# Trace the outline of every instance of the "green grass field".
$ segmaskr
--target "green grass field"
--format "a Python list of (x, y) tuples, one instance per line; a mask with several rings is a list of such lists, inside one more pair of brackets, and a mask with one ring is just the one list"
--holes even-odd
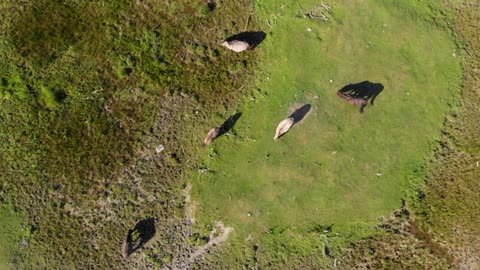
[[(0, 253), (0, 269), (327, 269), (336, 263), (338, 269), (443, 269), (461, 264), (474, 270), (480, 247), (478, 240), (478, 156), (480, 147), (478, 135), (479, 7), (475, 0), (328, 0), (247, 0), (227, 1), (183, 0), (33, 1), (7, 0), (0, 3)], [(364, 112), (337, 97), (335, 92), (346, 85), (366, 81), (383, 84), (384, 90)], [(236, 54), (220, 46), (222, 40), (241, 31), (266, 31), (266, 39), (254, 50)], [(155, 220), (155, 235), (126, 259), (122, 255), (126, 234), (144, 219)], [(278, 141), (272, 141), (276, 127), (289, 113), (290, 107), (311, 103), (310, 115)], [(232, 130), (206, 148), (202, 142), (207, 131), (237, 112), (243, 113)], [(209, 241), (216, 220), (234, 229), (225, 242), (215, 245), (193, 261), (191, 257)], [(404, 198), (411, 216), (399, 210)], [(192, 184), (193, 205), (189, 205), (188, 183)], [(159, 143), (166, 147), (160, 154), (154, 150)], [(322, 2), (334, 7), (329, 12)], [(198, 222), (191, 223), (191, 213)]]
[[(215, 141), (204, 164), (211, 172), (192, 175), (194, 186), (194, 198), (198, 204), (197, 218), (204, 224), (210, 224), (215, 220), (222, 220), (226, 225), (234, 227), (237, 239), (242, 242), (250, 234), (259, 237), (271, 228), (283, 228), (300, 235), (305, 235), (317, 226), (334, 224), (333, 229), (348, 241), (373, 234), (375, 225), (380, 217), (389, 215), (392, 210), (401, 206), (401, 199), (410, 197), (424, 177), (423, 166), (440, 134), (445, 116), (454, 108), (460, 92), (462, 54), (448, 35), (421, 17), (429, 8), (410, 6), (405, 1), (402, 6), (396, 6), (390, 1), (336, 1), (328, 21), (316, 20), (299, 16), (314, 8), (315, 1), (302, 1), (299, 6), (293, 1), (263, 1), (257, 4), (259, 13), (266, 21), (269, 27), (266, 40), (258, 48), (263, 59), (263, 71), (258, 74), (259, 92), (240, 109), (243, 113), (233, 130), (234, 136), (225, 136)], [(335, 92), (347, 84), (356, 83), (366, 80), (384, 85), (384, 90), (375, 101), (375, 106), (367, 106), (363, 115), (353, 106), (336, 97)], [(276, 143), (273, 138), (277, 124), (288, 115), (288, 110), (294, 103), (308, 103), (312, 105), (311, 113), (303, 124), (295, 126)]]

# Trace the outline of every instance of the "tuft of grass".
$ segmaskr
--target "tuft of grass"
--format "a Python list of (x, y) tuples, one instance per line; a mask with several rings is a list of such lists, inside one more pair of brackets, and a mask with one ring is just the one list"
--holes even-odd
[(243, 62), (236, 62), (238, 63), (231, 64), (228, 68), (228, 70), (229, 72), (234, 74), (239, 72), (245, 69), (246, 68), (246, 64)]
[(208, 5), (200, 5), (198, 11), (199, 9), (199, 14), (202, 16), (208, 16), (210, 12), (210, 9)]
[(64, 95), (63, 93), (54, 91), (49, 88), (41, 86), (40, 91), (40, 98), (41, 102), (45, 105), (46, 108), (54, 108), (60, 105)]
[(26, 98), (28, 94), (28, 90), (22, 79), (19, 75), (18, 73), (8, 74), (7, 72), (6, 76), (5, 76), (1, 78), (0, 93), (0, 97), (7, 98), (11, 97), (12, 95), (21, 99)]

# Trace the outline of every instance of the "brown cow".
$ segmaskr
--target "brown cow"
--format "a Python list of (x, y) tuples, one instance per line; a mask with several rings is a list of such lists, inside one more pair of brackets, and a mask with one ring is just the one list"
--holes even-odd
[(213, 141), (214, 140), (217, 138), (220, 133), (220, 128), (216, 127), (212, 129), (208, 132), (208, 133), (204, 141), (204, 142), (206, 145), (210, 145)]
[(360, 105), (360, 113), (363, 113), (363, 110), (366, 105), (367, 107), (367, 101), (365, 98), (361, 97), (353, 97), (347, 94), (345, 94), (339, 91), (337, 91), (337, 96), (338, 96), (353, 105)]

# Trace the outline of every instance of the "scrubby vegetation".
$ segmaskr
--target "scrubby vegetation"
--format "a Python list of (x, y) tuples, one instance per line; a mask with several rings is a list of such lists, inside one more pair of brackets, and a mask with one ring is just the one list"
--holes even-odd
[[(186, 240), (182, 238), (183, 204), (181, 175), (184, 170), (194, 168), (197, 150), (202, 140), (198, 136), (212, 127), (204, 121), (214, 113), (225, 114), (227, 105), (249, 88), (256, 52), (240, 55), (220, 49), (219, 42), (244, 28), (247, 17), (234, 19), (239, 11), (250, 12), (251, 5), (247, 0), (225, 4), (218, 2), (215, 11), (203, 12), (204, 1), (96, 1), (40, 1), (3, 1), (0, 7), (2, 14), (0, 52), (1, 78), (0, 179), (1, 203), (26, 218), (14, 226), (2, 226), (12, 241), (7, 245), (10, 261), (19, 268), (125, 268), (124, 264), (149, 266), (166, 264), (172, 256), (176, 258)], [(152, 217), (159, 223), (148, 261), (143, 261), (143, 255), (128, 262), (121, 257), (121, 246), (128, 232), (138, 221)], [(234, 76), (228, 68), (239, 64), (249, 69), (236, 69)], [(154, 147), (164, 143), (165, 151), (157, 155)], [(256, 21), (250, 20), (249, 27), (254, 27)], [(2, 212), (2, 220), (10, 216)]]

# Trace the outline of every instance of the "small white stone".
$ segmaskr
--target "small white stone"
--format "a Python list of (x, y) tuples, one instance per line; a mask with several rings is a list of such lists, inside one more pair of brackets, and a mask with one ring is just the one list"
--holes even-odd
[(251, 217), (252, 215), (249, 211), (247, 214), (248, 217)]
[(156, 149), (157, 153), (159, 153), (163, 151), (164, 150), (164, 146), (161, 144), (157, 146), (156, 145)]
[(310, 28), (305, 29), (309, 32), (312, 32), (312, 29)]
[(332, 83), (333, 83), (333, 79), (330, 79), (329, 82)]

